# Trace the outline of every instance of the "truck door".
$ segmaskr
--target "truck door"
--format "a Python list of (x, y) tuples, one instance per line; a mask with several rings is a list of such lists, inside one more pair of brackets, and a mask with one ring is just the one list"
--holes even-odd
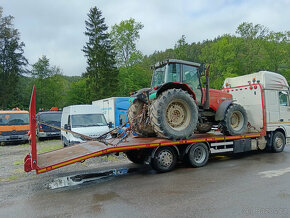
[(290, 137), (290, 106), (289, 95), (289, 91), (281, 91), (279, 92), (280, 110), (280, 121), (283, 126), (286, 130), (286, 137)]

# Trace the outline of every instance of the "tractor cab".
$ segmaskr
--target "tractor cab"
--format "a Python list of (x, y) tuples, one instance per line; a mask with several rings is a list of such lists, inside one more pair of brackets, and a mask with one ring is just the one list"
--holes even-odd
[(200, 64), (192, 62), (180, 60), (172, 59), (171, 59), (158, 63), (152, 67), (154, 70), (152, 80), (151, 88), (157, 89), (164, 84), (173, 82), (182, 83), (186, 84), (193, 92), (195, 94), (198, 105), (200, 105), (202, 101), (202, 89), (200, 79)]

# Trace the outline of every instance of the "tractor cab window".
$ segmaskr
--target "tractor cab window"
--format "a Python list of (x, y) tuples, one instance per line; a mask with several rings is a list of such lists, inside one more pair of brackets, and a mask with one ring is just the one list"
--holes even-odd
[(160, 85), (164, 83), (165, 79), (165, 74), (166, 66), (161, 67), (157, 68), (154, 71), (152, 79), (152, 87)]
[(170, 63), (167, 68), (166, 81), (167, 82), (181, 82), (180, 77), (181, 70), (180, 68), (180, 64), (172, 63)]
[(199, 76), (198, 69), (197, 67), (187, 65), (183, 65), (183, 83), (185, 83), (192, 89), (196, 96), (196, 99), (199, 104), (201, 103), (202, 93), (201, 87), (200, 84), (200, 80)]
[(289, 100), (288, 93), (286, 91), (282, 91), (280, 92), (279, 93), (279, 98), (281, 107), (282, 106), (289, 106)]

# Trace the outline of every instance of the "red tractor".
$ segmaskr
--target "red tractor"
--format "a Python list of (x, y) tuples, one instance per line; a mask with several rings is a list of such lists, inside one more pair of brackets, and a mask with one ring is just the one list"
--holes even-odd
[(186, 61), (173, 59), (169, 59), (158, 63), (152, 67), (154, 71), (153, 75), (151, 88), (144, 88), (131, 94), (131, 103), (128, 113), (128, 119), (134, 131), (141, 136), (152, 136), (156, 135), (159, 137), (175, 140), (185, 139), (191, 137), (196, 132), (205, 133), (211, 130), (212, 125), (219, 125), (219, 129), (226, 135), (238, 135), (242, 134), (246, 131), (248, 120), (245, 109), (240, 105), (233, 102), (232, 95), (215, 89), (209, 89), (209, 66), (206, 70), (206, 88), (202, 88), (201, 83), (201, 65), (197, 63)]

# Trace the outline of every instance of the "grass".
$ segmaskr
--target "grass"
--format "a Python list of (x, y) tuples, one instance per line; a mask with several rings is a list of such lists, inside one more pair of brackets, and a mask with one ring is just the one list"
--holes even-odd
[(13, 181), (19, 178), (18, 177), (17, 175), (12, 175), (10, 176), (5, 178), (1, 178), (0, 176), (0, 182), (8, 182)]
[(23, 165), (24, 164), (24, 160), (20, 161), (16, 161), (12, 164), (16, 166), (17, 165)]
[(37, 153), (40, 154), (55, 150), (62, 148), (64, 146), (61, 144), (55, 144), (57, 145), (52, 145), (44, 147), (40, 149), (39, 149)]

